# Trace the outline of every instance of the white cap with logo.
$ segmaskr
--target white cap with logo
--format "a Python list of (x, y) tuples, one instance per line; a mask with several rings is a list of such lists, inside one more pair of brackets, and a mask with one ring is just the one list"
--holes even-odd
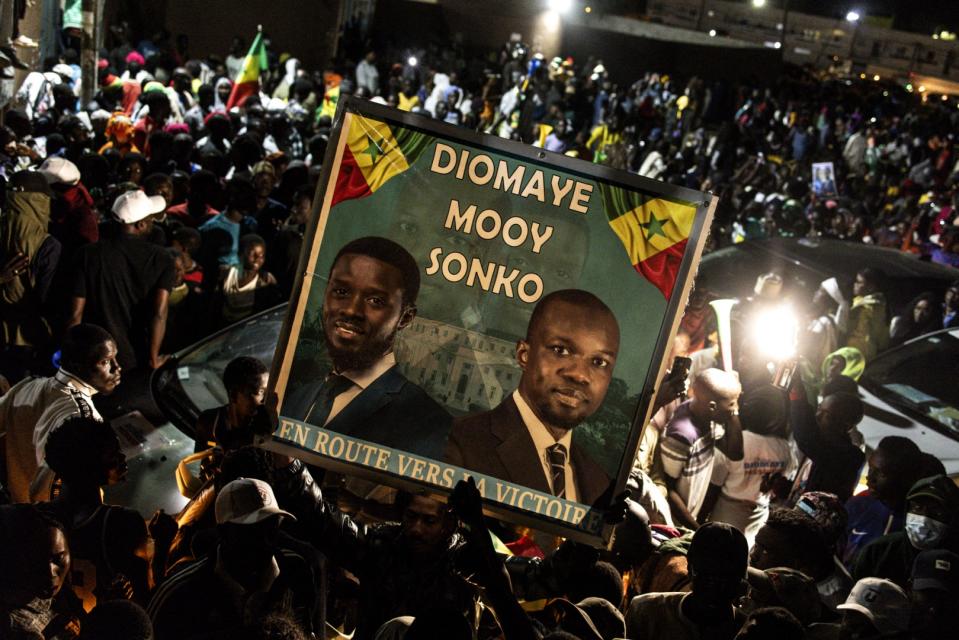
[(39, 168), (39, 172), (45, 177), (50, 184), (62, 184), (75, 185), (79, 183), (81, 176), (80, 172), (76, 164), (67, 159), (56, 156), (53, 156), (46, 159)]
[(288, 512), (279, 508), (273, 491), (269, 484), (258, 479), (240, 478), (229, 483), (220, 490), (215, 503), (215, 514), (217, 524), (233, 523), (238, 524), (255, 524), (273, 516), (280, 515), (295, 520), (294, 516)]
[(908, 630), (911, 609), (908, 595), (897, 585), (889, 580), (871, 577), (859, 579), (852, 589), (845, 603), (837, 606), (837, 609), (857, 611), (869, 619), (881, 635), (900, 633)]

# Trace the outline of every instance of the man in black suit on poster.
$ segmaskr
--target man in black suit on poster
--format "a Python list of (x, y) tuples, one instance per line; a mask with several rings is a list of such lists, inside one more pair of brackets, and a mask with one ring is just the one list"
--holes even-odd
[(596, 412), (603, 402), (611, 379), (619, 348), (620, 334), (617, 321), (611, 310), (593, 294), (569, 288), (544, 296), (533, 310), (525, 339), (517, 343), (516, 358), (523, 372), (518, 389), (490, 412), (454, 419), (445, 456), (446, 462), (503, 480), (590, 506), (611, 495), (612, 481), (605, 471), (571, 440), (572, 430)]
[(283, 416), (326, 428), (331, 431), (435, 459), (442, 455), (452, 417), (423, 390), (398, 371), (393, 350), (396, 334), (411, 324), (416, 314), (415, 304), (420, 282), (419, 269), (413, 257), (399, 244), (381, 237), (365, 237), (350, 242), (339, 251), (333, 262), (324, 298), (322, 320), (326, 345), (333, 364), (332, 371), (324, 379), (297, 389), (285, 399), (280, 412)]

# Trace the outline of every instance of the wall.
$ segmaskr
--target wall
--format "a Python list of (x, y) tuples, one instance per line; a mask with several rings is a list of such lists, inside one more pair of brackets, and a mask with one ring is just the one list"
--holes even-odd
[(187, 33), (190, 39), (190, 47), (195, 55), (206, 55), (211, 52), (226, 57), (232, 37), (242, 35), (248, 43), (252, 41), (259, 23), (270, 35), (278, 52), (290, 51), (309, 68), (320, 68), (330, 59), (336, 36), (335, 30), (340, 2), (334, 0), (167, 0), (165, 25), (172, 35)]

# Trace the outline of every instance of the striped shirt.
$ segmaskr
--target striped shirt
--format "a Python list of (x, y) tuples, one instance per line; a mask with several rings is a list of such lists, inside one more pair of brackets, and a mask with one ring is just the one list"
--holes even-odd
[(96, 390), (76, 376), (61, 368), (53, 377), (22, 380), (0, 399), (0, 435), (6, 435), (7, 486), (14, 502), (48, 501), (53, 474), (44, 463), (45, 442), (51, 432), (69, 418), (87, 416), (103, 421), (93, 404), (92, 398)]
[(664, 473), (675, 480), (677, 490), (692, 515), (697, 516), (709, 487), (714, 461), (715, 443), (719, 435), (715, 426), (711, 424), (704, 429), (696, 424), (690, 411), (690, 399), (678, 407), (666, 428), (664, 437), (660, 442), (660, 455)]

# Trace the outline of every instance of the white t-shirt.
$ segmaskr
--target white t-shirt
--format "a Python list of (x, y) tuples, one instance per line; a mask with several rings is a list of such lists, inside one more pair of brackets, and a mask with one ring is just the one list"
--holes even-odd
[(722, 494), (730, 499), (750, 502), (760, 505), (768, 505), (769, 495), (763, 493), (761, 488), (764, 478), (778, 473), (787, 476), (796, 465), (788, 440), (780, 437), (760, 435), (749, 431), (743, 431), (744, 458), (740, 461), (731, 461), (717, 448), (714, 454), (711, 483), (722, 487)]

